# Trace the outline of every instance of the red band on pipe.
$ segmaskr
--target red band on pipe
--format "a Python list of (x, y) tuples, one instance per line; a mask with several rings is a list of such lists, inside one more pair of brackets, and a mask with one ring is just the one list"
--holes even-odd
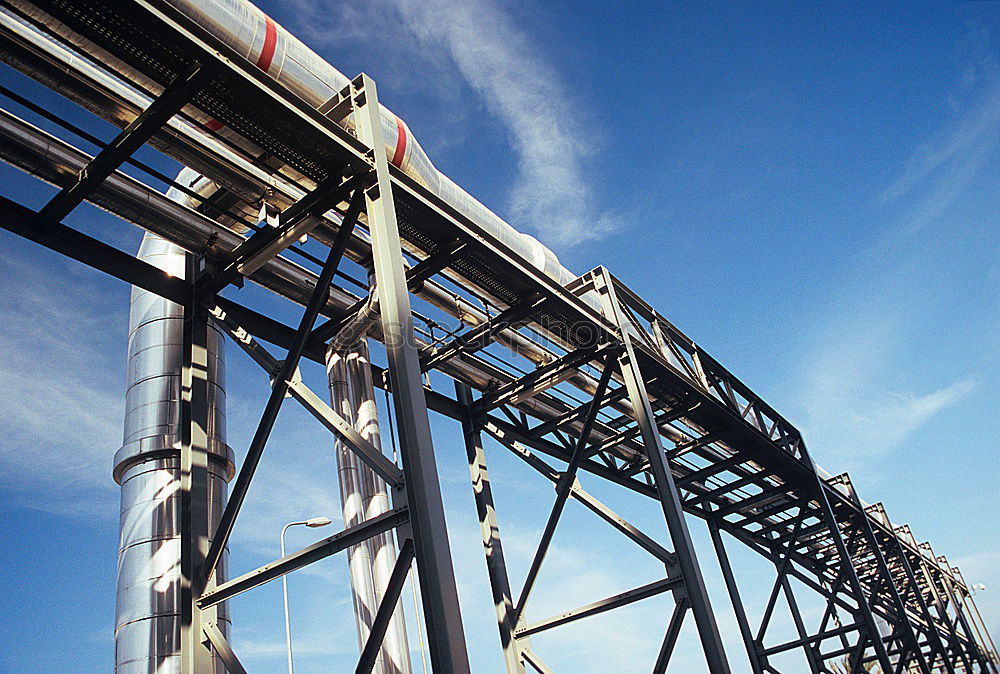
[[(265, 37), (263, 47), (256, 64), (262, 71), (267, 72), (272, 62), (275, 51), (277, 39), (276, 27), (273, 21), (270, 17), (265, 17)], [(224, 124), (214, 119), (207, 122), (204, 126), (210, 131), (217, 131), (224, 127)]]
[(400, 168), (405, 155), (407, 136), (404, 125), (398, 117), (396, 118), (397, 132), (397, 140), (394, 154), (391, 163)]
[(277, 35), (276, 30), (276, 26), (270, 17), (265, 17), (265, 37), (263, 46), (256, 65), (265, 72), (267, 72), (271, 64), (275, 51)]

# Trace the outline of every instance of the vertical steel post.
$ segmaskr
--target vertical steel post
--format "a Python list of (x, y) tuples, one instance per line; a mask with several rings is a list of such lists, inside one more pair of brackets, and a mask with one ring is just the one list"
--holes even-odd
[(741, 634), (749, 659), (753, 674), (763, 674), (763, 670), (757, 644), (754, 639), (738, 588), (735, 577), (721, 534), (717, 521), (713, 518), (708, 520), (709, 531), (723, 575)]
[(193, 289), (184, 309), (180, 418), (181, 442), (180, 517), (181, 529), (180, 628), (181, 674), (203, 674), (216, 671), (216, 664), (204, 632), (206, 624), (216, 622), (217, 608), (201, 610), (196, 602), (202, 591), (201, 571), (209, 545), (208, 429), (209, 417), (208, 346), (209, 314), (193, 291), (194, 281), (198, 275), (200, 261), (188, 255), (186, 278)]
[[(918, 641), (917, 637), (907, 616), (905, 604), (898, 590), (868, 517), (860, 500), (851, 488), (851, 498), (860, 511), (859, 516), (862, 522), (862, 532), (871, 547), (880, 574), (884, 576), (894, 606), (898, 615), (905, 638), (913, 652), (922, 674), (930, 674), (930, 670)], [(900, 659), (905, 662), (905, 653), (900, 653)]]
[(802, 443), (802, 457), (809, 465), (815, 477), (815, 485), (824, 520), (827, 524), (851, 588), (858, 601), (858, 610), (870, 638), (872, 646), (881, 669), (886, 673), (894, 670), (878, 628), (868, 600), (865, 595), (852, 558), (848, 549), (826, 493), (824, 483), (804, 443)]
[(400, 434), (400, 446), (415, 553), (418, 569), (432, 665), (436, 671), (460, 674), (470, 671), (448, 536), (429, 423), (407, 287), (382, 125), (382, 117), (375, 84), (366, 74), (360, 77), (360, 100), (355, 116), (360, 139), (372, 148), (376, 182), (366, 192), (368, 223), (371, 234), (374, 266), (393, 402)]
[(712, 674), (730, 674), (730, 669), (704, 581), (684, 516), (678, 492), (657, 429), (643, 378), (613, 284), (613, 279), (608, 271), (601, 267), (594, 277), (596, 289), (600, 292), (605, 314), (617, 327), (624, 349), (619, 357), (621, 372), (632, 404), (659, 498), (684, 582), (685, 591), (689, 600), (709, 669)]
[(970, 647), (973, 649), (972, 655), (974, 659), (978, 661), (984, 672), (989, 672), (991, 668), (979, 646), (976, 636), (971, 629), (967, 620), (961, 603), (958, 598), (950, 579), (942, 572), (942, 584), (955, 610), (958, 619), (968, 639)]
[(462, 421), (463, 431), (475, 501), (480, 523), (489, 579), (496, 611), (507, 674), (524, 674), (525, 670), (517, 641), (514, 635), (513, 610), (513, 600), (500, 537), (498, 520), (495, 510), (480, 430), (468, 410), (473, 400), (471, 388), (467, 384), (455, 380), (455, 388), (458, 401), (467, 408), (467, 416)]

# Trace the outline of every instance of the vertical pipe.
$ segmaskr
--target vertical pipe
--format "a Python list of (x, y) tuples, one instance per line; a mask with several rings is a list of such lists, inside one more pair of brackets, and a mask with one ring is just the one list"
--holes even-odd
[[(332, 407), (356, 428), (363, 437), (376, 447), (380, 447), (377, 411), (366, 342), (363, 338), (344, 350), (328, 349), (326, 360)], [(393, 534), (391, 530), (348, 549), (348, 560), (354, 599), (359, 648), (363, 648), (368, 638), (377, 609), (387, 589), (397, 555)], [(345, 527), (350, 527), (388, 511), (390, 506), (385, 482), (370, 469), (338, 435), (335, 441), (336, 456)], [(383, 674), (410, 674), (411, 670), (408, 641), (402, 607), (397, 605), (372, 671)]]
[[(132, 291), (128, 345), (127, 388), (123, 445), (114, 458), (114, 479), (122, 486), (115, 632), (116, 670), (119, 674), (170, 674), (180, 671), (180, 606), (179, 602), (181, 539), (180, 525), (181, 431), (180, 422), (183, 307), (135, 287)], [(223, 335), (213, 324), (207, 330), (206, 358), (207, 396), (207, 513), (209, 530), (217, 523), (226, 494), (226, 484), (233, 471), (232, 452), (225, 444), (225, 411)], [(138, 257), (182, 279), (185, 275), (185, 251), (148, 233), (141, 244)], [(225, 605), (219, 608), (218, 623), (224, 633), (230, 620)]]

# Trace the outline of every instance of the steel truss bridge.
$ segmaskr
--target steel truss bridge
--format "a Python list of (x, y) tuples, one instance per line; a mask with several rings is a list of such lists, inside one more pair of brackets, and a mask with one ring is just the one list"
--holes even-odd
[[(846, 658), (852, 673), (877, 665), (884, 672), (997, 672), (1000, 659), (959, 571), (890, 519), (881, 505), (860, 501), (847, 475), (830, 476), (817, 469), (798, 430), (607, 270), (599, 267), (563, 287), (388, 162), (383, 154), (375, 83), (363, 74), (321, 109), (313, 109), (163, 0), (40, 0), (33, 5), (143, 75), (124, 85), (146, 96), (123, 96), (96, 63), (58, 59), (60, 52), (10, 30), (10, 15), (3, 15), (3, 58), (123, 131), (106, 144), (10, 89), (0, 93), (101, 148), (95, 157), (0, 110), (0, 153), (6, 161), (61, 189), (37, 212), (2, 196), (0, 225), (12, 232), (185, 307), (181, 466), (182, 671), (245, 671), (218, 621), (218, 609), (227, 599), (393, 528), (400, 542), (398, 560), (357, 669), (370, 671), (412, 560), (417, 561), (431, 661), (436, 672), (467, 672), (469, 667), (429, 426), (428, 409), (462, 423), (507, 671), (551, 671), (531, 645), (533, 635), (664, 592), (675, 600), (653, 670), (666, 671), (683, 622), (693, 618), (709, 672), (731, 671), (688, 528), (692, 515), (707, 524), (753, 673), (777, 672), (776, 655), (799, 650), (812, 674), (829, 673)], [(227, 581), (215, 573), (286, 394), (342, 439), (391, 487), (393, 510)], [(532, 624), (524, 610), (567, 500), (575, 499), (665, 566), (662, 579)], [(210, 321), (216, 321), (273, 379), (269, 398), (217, 529), (209, 530), (205, 509), (207, 482), (205, 347)], [(301, 359), (323, 362), (327, 342), (364, 310), (377, 299), (387, 364), (372, 367), (376, 384), (390, 391), (400, 436), (401, 468), (386, 458), (294, 375)], [(486, 434), (554, 483), (556, 497), (522, 589), (511, 590), (482, 444)], [(61, 222), (84, 199), (191, 252), (185, 282)], [(227, 187), (224, 195), (187, 210), (121, 170), (126, 164), (183, 191), (188, 190), (132, 156), (145, 143)], [(748, 618), (722, 534), (774, 563), (775, 579), (759, 625)], [(670, 542), (656, 541), (579, 486), (582, 472), (662, 507)], [(305, 307), (298, 325), (290, 326), (219, 292), (246, 278)], [(413, 301), (434, 304), (442, 289), (473, 317), (464, 328), (437, 340), (415, 326)], [(264, 195), (282, 208), (279, 227), (260, 227), (244, 238), (220, 222), (236, 221), (235, 201), (259, 202)], [(343, 280), (343, 258), (374, 267), (374, 299)], [(783, 594), (798, 637), (781, 643), (769, 638), (768, 626)], [(208, 114), (258, 148), (254, 153), (202, 128), (194, 112)], [(796, 589), (818, 595), (826, 607), (819, 622), (808, 622), (798, 607)], [(424, 374), (434, 369), (455, 379), (455, 396), (425, 387)], [(308, 255), (294, 244), (304, 232), (328, 247), (325, 260)], [(488, 357), (495, 343), (509, 347), (514, 362)], [(358, 121), (355, 134), (338, 124), (350, 114)]]

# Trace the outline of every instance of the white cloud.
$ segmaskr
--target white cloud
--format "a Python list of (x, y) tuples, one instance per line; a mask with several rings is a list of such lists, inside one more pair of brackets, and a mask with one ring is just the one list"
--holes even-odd
[(45, 264), (4, 255), (0, 262), (0, 293), (3, 297), (3, 319), (0, 323), (0, 350), (5, 360), (0, 372), (0, 460), (3, 487), (22, 505), (50, 512), (116, 518), (116, 488), (111, 476), (112, 456), (121, 444), (124, 401), (123, 371), (128, 308), (127, 291), (120, 295), (119, 311), (108, 311), (103, 289), (96, 287), (93, 276), (70, 268), (57, 278)]
[(899, 313), (901, 288), (885, 288), (885, 295), (873, 297), (828, 317), (815, 329), (821, 336), (811, 343), (812, 355), (808, 358), (798, 398), (805, 415), (804, 436), (814, 455), (837, 459), (827, 467), (835, 473), (845, 469), (855, 469), (870, 461), (886, 456), (901, 446), (941, 411), (958, 403), (975, 390), (975, 378), (964, 377), (945, 383), (930, 391), (909, 391), (892, 372), (902, 366), (900, 359), (904, 338), (913, 324), (912, 317)]
[(935, 222), (964, 192), (996, 153), (1000, 139), (1000, 61), (989, 48), (988, 35), (972, 33), (966, 41), (974, 52), (949, 101), (954, 115), (938, 132), (917, 147), (906, 162), (901, 174), (882, 194), (882, 202), (902, 207), (905, 214), (903, 219), (907, 233), (914, 233)]
[(595, 215), (592, 192), (583, 175), (583, 160), (592, 149), (586, 130), (582, 128), (573, 101), (559, 75), (528, 36), (495, 4), (479, 0), (456, 2), (452, 0), (435, 0), (421, 3), (400, 2), (400, 10), (408, 24), (426, 46), (447, 50), (464, 77), (482, 98), (490, 112), (506, 126), (519, 158), (519, 174), (511, 196), (511, 207), (514, 223), (523, 223), (539, 234), (543, 240), (562, 247), (599, 237), (609, 229), (609, 219)]
[[(532, 232), (549, 245), (564, 248), (601, 237), (614, 227), (611, 217), (599, 211), (583, 165), (593, 149), (592, 132), (580, 121), (579, 102), (573, 99), (561, 77), (536, 43), (498, 5), (482, 0), (432, 0), (416, 3), (397, 0), (363, 3), (295, 3), (295, 29), (308, 43), (334, 49), (346, 42), (391, 52), (387, 57), (394, 67), (386, 76), (392, 88), (383, 87), (383, 98), (395, 90), (412, 90), (414, 86), (433, 91), (437, 98), (427, 98), (446, 133), (438, 133), (433, 129), (415, 130), (423, 145), (432, 149), (454, 143), (455, 129), (462, 129), (461, 118), (469, 113), (469, 104), (461, 98), (463, 80), (475, 91), (488, 112), (505, 127), (518, 160), (518, 171), (509, 199), (510, 221), (519, 229)], [(464, 147), (476, 153), (475, 138), (462, 133), (456, 134)], [(335, 22), (337, 45), (329, 38)]]

